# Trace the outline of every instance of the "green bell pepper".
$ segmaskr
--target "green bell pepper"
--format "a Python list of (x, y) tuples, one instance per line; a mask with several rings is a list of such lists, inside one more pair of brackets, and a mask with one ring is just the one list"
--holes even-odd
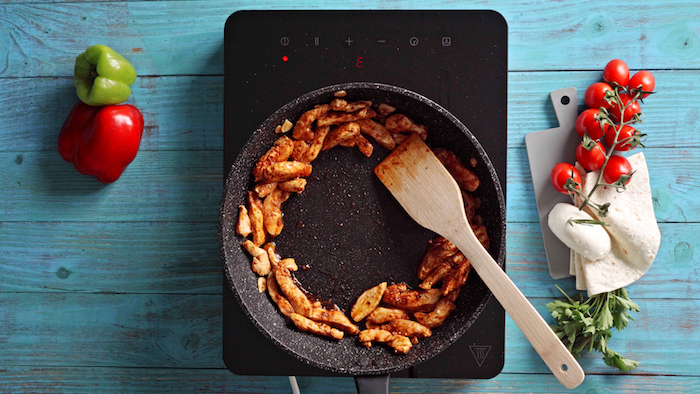
[(74, 73), (74, 83), (78, 97), (85, 103), (92, 106), (101, 106), (121, 103), (127, 100), (131, 93), (130, 85), (136, 80), (137, 74), (132, 64), (116, 51), (104, 45), (93, 45), (76, 57)]

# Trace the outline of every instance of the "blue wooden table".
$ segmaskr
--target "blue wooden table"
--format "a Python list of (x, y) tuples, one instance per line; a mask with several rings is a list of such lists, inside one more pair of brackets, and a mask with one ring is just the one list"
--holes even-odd
[[(580, 361), (588, 376), (576, 392), (690, 392), (700, 388), (700, 257), (700, 105), (700, 3), (696, 1), (663, 2), (603, 1), (554, 2), (529, 0), (501, 1), (303, 1), (288, 2), (194, 1), (129, 2), (0, 0), (0, 309), (0, 392), (43, 391), (88, 392), (134, 391), (291, 392), (287, 377), (233, 376), (222, 363), (221, 265), (217, 236), (218, 206), (222, 190), (223, 28), (226, 18), (237, 9), (299, 8), (419, 8), (496, 9), (509, 24), (508, 123), (508, 273), (548, 320), (545, 303), (559, 295), (553, 284), (573, 292), (573, 279), (553, 281), (548, 273), (539, 228), (524, 141), (526, 133), (558, 126), (548, 98), (549, 91), (572, 86), (579, 91), (578, 103), (583, 106), (583, 90), (601, 76), (602, 67), (613, 58), (622, 58), (633, 68), (654, 71), (659, 93), (645, 101), (643, 130), (650, 135), (645, 149), (662, 240), (656, 262), (645, 276), (627, 289), (642, 308), (626, 330), (614, 333), (611, 348), (642, 363), (636, 371), (624, 375), (604, 365), (599, 354), (585, 354)], [(72, 83), (74, 56), (98, 42), (122, 52), (140, 73), (129, 102), (143, 110), (146, 126), (140, 153), (121, 179), (107, 186), (79, 173), (56, 152), (56, 138), (63, 121), (77, 100)], [(507, 319), (505, 370), (492, 380), (391, 380), (392, 392), (564, 392), (514, 324)], [(299, 378), (303, 393), (352, 392), (355, 386), (351, 378)]]

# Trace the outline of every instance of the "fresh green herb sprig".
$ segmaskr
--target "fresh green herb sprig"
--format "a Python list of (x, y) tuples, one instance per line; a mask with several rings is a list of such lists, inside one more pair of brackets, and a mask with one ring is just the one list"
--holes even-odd
[(629, 311), (639, 312), (639, 306), (629, 298), (628, 292), (624, 287), (614, 291), (599, 294), (584, 300), (582, 293), (576, 294), (573, 298), (568, 296), (560, 287), (556, 286), (565, 296), (567, 301), (558, 300), (545, 304), (557, 322), (550, 326), (575, 358), (579, 358), (582, 351), (587, 348), (589, 353), (595, 350), (603, 354), (603, 359), (606, 364), (625, 372), (633, 371), (641, 363), (624, 357), (607, 346), (612, 334), (611, 328), (615, 328), (619, 331), (626, 327), (631, 318)]

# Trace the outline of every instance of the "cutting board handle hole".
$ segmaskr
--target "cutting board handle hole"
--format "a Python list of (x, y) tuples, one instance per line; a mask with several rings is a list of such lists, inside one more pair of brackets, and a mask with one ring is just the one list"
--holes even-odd
[(565, 105), (569, 104), (571, 100), (570, 99), (568, 96), (562, 96), (561, 100), (561, 104)]
[(563, 371), (567, 371), (568, 370), (568, 366), (566, 364), (562, 364), (561, 366), (561, 370)]

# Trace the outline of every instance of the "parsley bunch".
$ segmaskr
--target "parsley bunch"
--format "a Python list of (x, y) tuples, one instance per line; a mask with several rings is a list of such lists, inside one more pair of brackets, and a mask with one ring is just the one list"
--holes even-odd
[(611, 328), (615, 327), (619, 331), (626, 327), (631, 318), (629, 311), (639, 312), (639, 306), (629, 299), (628, 292), (624, 287), (614, 291), (596, 295), (584, 301), (583, 296), (580, 292), (571, 299), (560, 287), (556, 286), (566, 297), (568, 301), (558, 300), (545, 304), (557, 323), (550, 326), (575, 358), (579, 358), (582, 350), (587, 349), (589, 353), (594, 349), (602, 353), (604, 362), (608, 365), (624, 372), (632, 371), (638, 366), (640, 362), (625, 358), (606, 345), (611, 337)]

